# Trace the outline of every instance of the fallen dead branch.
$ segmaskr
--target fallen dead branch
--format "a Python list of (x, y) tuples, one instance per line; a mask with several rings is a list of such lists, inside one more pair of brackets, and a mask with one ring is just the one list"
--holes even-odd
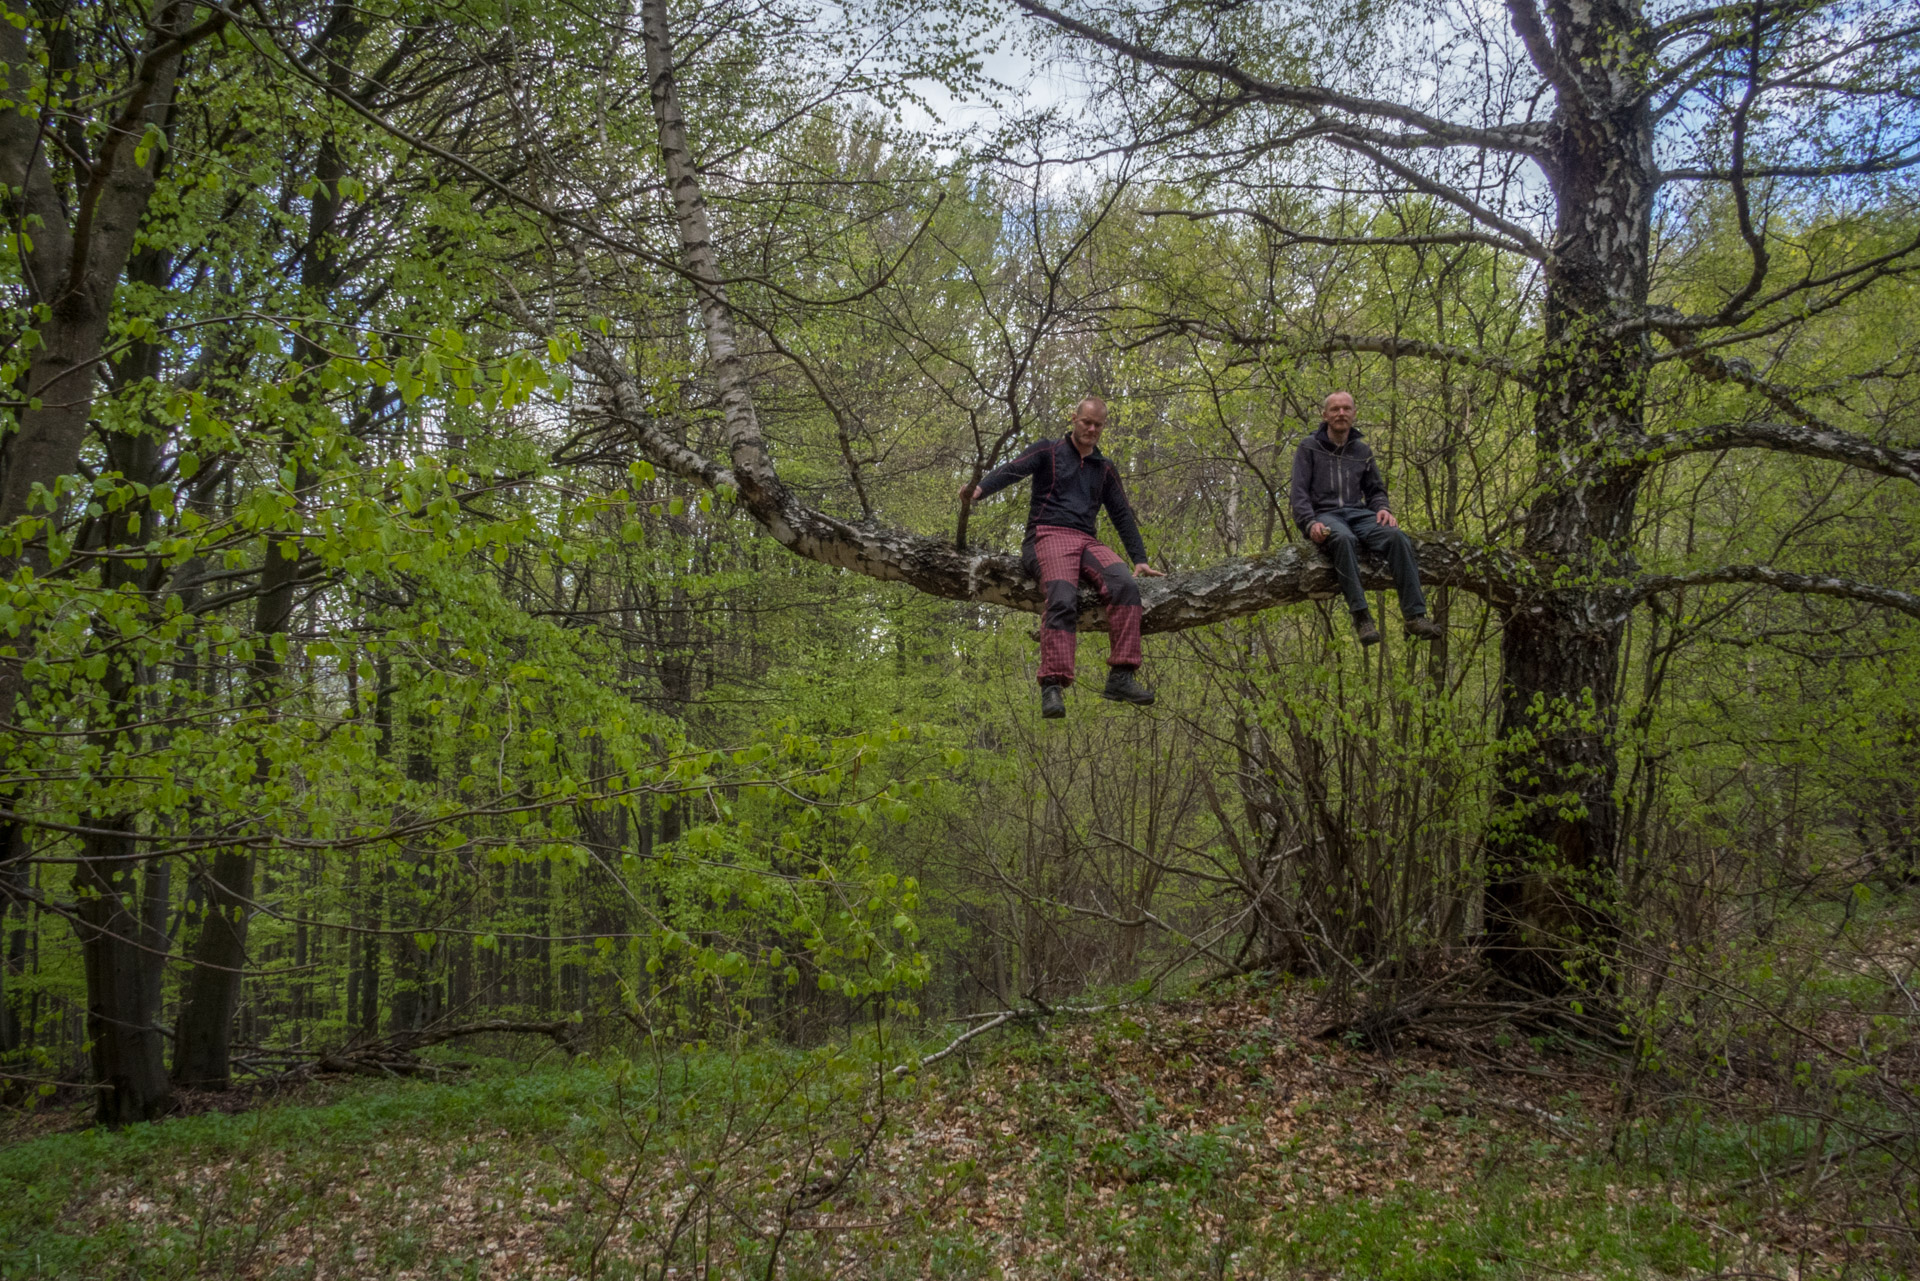
[(470, 1037), (489, 1034), (549, 1036), (568, 1055), (576, 1053), (580, 1025), (569, 1018), (542, 1022), (490, 1020), (401, 1031), (379, 1040), (318, 1052), (270, 1051), (237, 1059), (237, 1064), (248, 1069), (289, 1064), (280, 1072), (263, 1074), (263, 1084), (280, 1084), (315, 1075), (353, 1075), (397, 1077), (446, 1075), (451, 1069), (427, 1062), (418, 1055), (420, 1049)]

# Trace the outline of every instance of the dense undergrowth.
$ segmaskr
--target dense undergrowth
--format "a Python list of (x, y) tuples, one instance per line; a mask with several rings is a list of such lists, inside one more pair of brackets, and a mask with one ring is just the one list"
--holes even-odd
[(1236, 994), (1045, 1019), (983, 1039), (919, 1074), (887, 1072), (911, 1052), (864, 1036), (807, 1052), (702, 1048), (525, 1063), (475, 1059), (454, 1081), (315, 1082), (233, 1114), (209, 1113), (106, 1132), (57, 1109), (22, 1119), (0, 1159), (0, 1274), (9, 1277), (724, 1277), (1510, 1277), (1901, 1276), (1913, 1268), (1912, 1239), (1886, 1227), (1912, 1192), (1808, 1123), (1697, 1099), (1620, 1116), (1614, 1068), (1590, 1048), (1503, 1028), (1380, 1052), (1321, 1037), (1314, 1004), (1295, 989), (1251, 986)]

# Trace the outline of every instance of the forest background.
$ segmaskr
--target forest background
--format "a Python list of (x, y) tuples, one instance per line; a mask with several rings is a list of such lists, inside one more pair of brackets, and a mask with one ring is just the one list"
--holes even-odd
[[(1920, 432), (1915, 413), (1919, 25), (1910, 10), (1852, 4), (1606, 7), (1189, 3), (1104, 11), (967, 5), (166, 4), (20, 7), (0, 27), (7, 437), (0, 445), (3, 955), (0, 1054), (15, 1103), (82, 1090), (110, 1125), (160, 1117), (193, 1093), (318, 1065), (387, 1062), (452, 1036), (540, 1034), (575, 1048), (761, 1040), (802, 1048), (1143, 996), (1202, 978), (1288, 975), (1307, 984), (1328, 1028), (1379, 1047), (1425, 1027), (1545, 1027), (1616, 1055), (1621, 1117), (1703, 1074), (1762, 1083), (1832, 1149), (1896, 1172), (1891, 1213), (1914, 1216), (1914, 880), (1920, 876)], [(1012, 565), (1021, 505), (957, 506), (957, 488), (1048, 433), (1089, 393), (1110, 403), (1107, 438), (1168, 584), (1148, 594), (1150, 714), (1074, 697), (1063, 725), (1035, 718), (1032, 588)], [(1444, 642), (1360, 651), (1285, 507), (1290, 456), (1330, 390), (1349, 389), (1427, 571)], [(982, 59), (1017, 37), (1074, 86), (1024, 109)]]

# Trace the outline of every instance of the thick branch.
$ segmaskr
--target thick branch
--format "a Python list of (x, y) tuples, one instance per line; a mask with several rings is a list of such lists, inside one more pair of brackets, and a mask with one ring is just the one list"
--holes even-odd
[(600, 382), (607, 392), (609, 410), (633, 431), (635, 440), (648, 459), (674, 476), (717, 490), (737, 490), (734, 472), (666, 434), (660, 428), (658, 416), (652, 413), (640, 388), (627, 376), (617, 357), (594, 335), (588, 335), (586, 345), (572, 357), (572, 364)]
[[(958, 551), (950, 541), (870, 523), (846, 521), (801, 504), (782, 486), (756, 499), (740, 491), (741, 506), (790, 550), (808, 559), (881, 581), (901, 582), (936, 598), (997, 606), (1036, 615), (1046, 607), (1040, 584), (1028, 577), (1015, 555), (978, 550)], [(1208, 625), (1270, 608), (1335, 597), (1339, 590), (1329, 560), (1304, 546), (1289, 546), (1269, 555), (1234, 559), (1211, 567), (1142, 583), (1144, 632), (1168, 632)], [(1510, 554), (1477, 550), (1446, 536), (1413, 534), (1423, 580), (1430, 585), (1460, 587), (1502, 608), (1513, 604), (1528, 576), (1525, 563)], [(624, 373), (597, 361), (581, 365), (602, 380), (613, 375), (607, 406), (633, 429), (635, 440), (652, 461), (681, 478), (713, 488), (730, 487), (733, 474), (662, 434), (648, 415), (629, 417), (628, 406), (644, 406), (644, 399)], [(1081, 629), (1105, 630), (1107, 616), (1090, 589), (1081, 598)], [(1362, 579), (1371, 590), (1386, 590), (1393, 585), (1384, 565), (1363, 560)]]
[(1920, 484), (1920, 450), (1885, 446), (1864, 437), (1823, 426), (1762, 422), (1758, 423), (1722, 423), (1651, 438), (1647, 443), (1647, 455), (1656, 460), (1685, 454), (1736, 448), (1759, 448), (1826, 459)]
[[(122, 149), (143, 132), (149, 116), (149, 103), (168, 97), (179, 58), (190, 48), (223, 29), (231, 18), (225, 10), (216, 10), (208, 19), (186, 31), (161, 40), (143, 55), (119, 116), (108, 124), (98, 155), (92, 163), (92, 178), (81, 195), (73, 222), (67, 289), (83, 289), (90, 275), (117, 273), (126, 254), (121, 242), (131, 239), (130, 231), (115, 235), (100, 264), (90, 258), (96, 220), (115, 226), (137, 215), (135, 211), (144, 209), (153, 182), (146, 162), (138, 159), (124, 166), (119, 163)], [(111, 190), (118, 190), (123, 207), (103, 217), (101, 207)], [(162, 19), (163, 23), (173, 16), (172, 8)]]
[(1648, 576), (1636, 585), (1636, 598), (1643, 599), (1657, 593), (1697, 585), (1730, 584), (1757, 584), (1796, 594), (1811, 594), (1855, 601), (1898, 611), (1920, 619), (1920, 596), (1893, 589), (1830, 576), (1810, 576), (1781, 571), (1765, 565), (1731, 565), (1713, 569), (1684, 574)]
[(1307, 345), (1302, 350), (1320, 354), (1357, 353), (1382, 355), (1392, 359), (1425, 359), (1493, 372), (1530, 387), (1535, 383), (1534, 370), (1510, 361), (1468, 348), (1388, 335), (1360, 335), (1332, 334), (1317, 343)]
[(45, 153), (41, 115), (21, 112), (19, 106), (32, 100), (39, 74), (33, 51), (29, 48), (24, 27), (17, 27), (10, 21), (0, 21), (0, 62), (6, 63), (6, 89), (12, 105), (0, 112), (0, 185), (12, 192), (11, 222), (18, 231), (33, 221), (31, 235), (20, 240), (23, 271), (30, 297), (43, 301), (64, 284), (63, 273), (71, 246), (68, 221), (52, 182), (49, 157)]
[(1584, 106), (1588, 100), (1577, 78), (1572, 75), (1554, 48), (1540, 11), (1532, 0), (1505, 0), (1511, 25), (1535, 67), (1560, 95), (1570, 100), (1570, 104)]

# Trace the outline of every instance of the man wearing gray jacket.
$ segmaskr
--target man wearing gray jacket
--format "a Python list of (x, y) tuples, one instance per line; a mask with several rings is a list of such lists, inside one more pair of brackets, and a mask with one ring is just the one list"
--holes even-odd
[(1441, 630), (1427, 615), (1414, 548), (1389, 508), (1387, 492), (1370, 447), (1354, 427), (1355, 407), (1351, 394), (1337, 390), (1323, 403), (1323, 426), (1298, 445), (1292, 469), (1290, 507), (1298, 528), (1329, 553), (1363, 647), (1380, 641), (1360, 579), (1358, 553), (1361, 546), (1386, 555), (1408, 633), (1429, 641), (1441, 637)]

